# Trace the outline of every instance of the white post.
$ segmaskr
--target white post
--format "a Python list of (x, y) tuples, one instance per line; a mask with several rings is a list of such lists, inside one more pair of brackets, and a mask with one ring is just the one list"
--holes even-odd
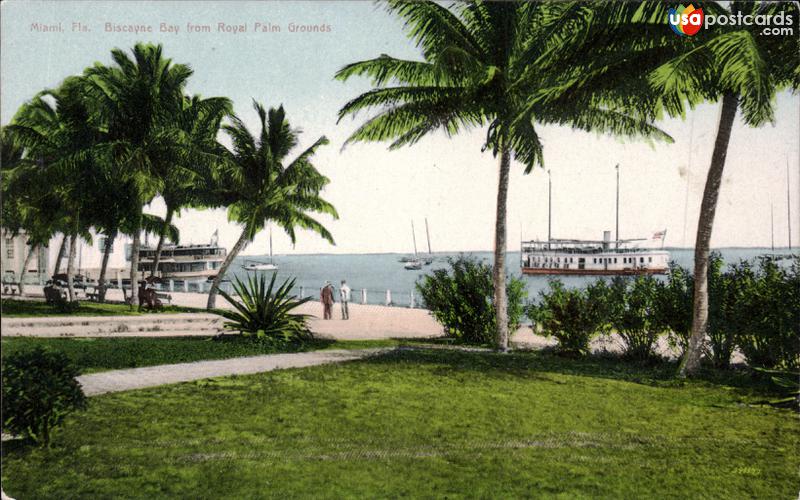
[(305, 297), (305, 293), (304, 286), (301, 286), (300, 289), (300, 299), (304, 298)]
[(189, 291), (188, 282), (188, 281), (189, 280), (185, 279), (183, 281), (183, 286), (184, 292), (188, 292)]
[(391, 297), (391, 290), (387, 289), (386, 294), (386, 304), (387, 306), (391, 305), (392, 300)]
[(123, 286), (122, 283), (122, 279), (121, 274), (119, 270), (117, 270), (117, 276), (116, 274), (117, 281), (117, 285), (120, 290), (122, 290)]
[(413, 289), (410, 294), (410, 308), (414, 308), (415, 306), (415, 302)]
[(198, 286), (198, 290), (201, 294), (203, 292), (204, 282), (204, 280), (198, 280), (197, 284)]
[(169, 291), (172, 292), (174, 291), (174, 280), (170, 279), (169, 282)]
[(362, 304), (367, 304), (367, 291), (364, 287), (362, 290)]

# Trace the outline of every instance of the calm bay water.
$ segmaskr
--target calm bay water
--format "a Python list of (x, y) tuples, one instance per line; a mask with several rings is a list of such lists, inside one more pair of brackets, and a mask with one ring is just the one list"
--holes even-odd
[[(361, 289), (367, 289), (367, 302), (371, 304), (385, 304), (387, 289), (391, 290), (392, 302), (398, 305), (409, 306), (415, 283), (421, 276), (436, 268), (447, 267), (447, 257), (456, 257), (460, 253), (436, 253), (434, 263), (417, 271), (405, 270), (399, 259), (405, 254), (289, 255), (275, 256), (274, 261), (279, 266), (277, 281), (281, 282), (287, 278), (296, 278), (296, 293), (300, 293), (301, 286), (304, 294), (318, 297), (320, 287), (329, 279), (337, 288), (343, 278), (353, 290), (353, 301), (361, 302)], [(526, 282), (529, 299), (538, 296), (539, 291), (546, 287), (548, 278), (544, 276), (522, 276), (519, 265), (520, 253), (510, 251), (507, 255), (508, 273), (522, 278)], [(728, 248), (719, 250), (726, 262), (737, 262), (742, 259), (751, 260), (762, 254), (773, 253), (769, 248)], [(689, 269), (693, 268), (693, 249), (669, 249), (673, 261)], [(243, 278), (249, 273), (241, 268), (245, 261), (268, 261), (266, 256), (238, 257), (228, 273)], [(568, 286), (581, 286), (596, 278), (591, 276), (560, 276), (561, 280)], [(491, 252), (464, 252), (490, 264), (493, 260)], [(788, 253), (787, 249), (776, 249), (775, 253)]]

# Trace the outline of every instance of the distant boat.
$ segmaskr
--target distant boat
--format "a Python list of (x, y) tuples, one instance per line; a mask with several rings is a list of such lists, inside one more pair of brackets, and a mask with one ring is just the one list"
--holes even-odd
[(425, 265), (431, 265), (433, 261), (433, 258), (431, 248), (429, 230), (427, 216), (425, 219), (426, 234), (428, 250), (428, 257), (423, 259), (424, 266)]
[(404, 266), (405, 270), (422, 270), (423, 262), (418, 258), (418, 254), (417, 250), (415, 233), (413, 220), (411, 221), (412, 231), (412, 236), (414, 248), (414, 258), (406, 260)]
[(405, 262), (404, 268), (407, 270), (421, 270), (423, 265), (422, 261), (418, 260), (413, 260), (406, 263)]
[[(551, 210), (550, 194), (548, 194), (548, 239), (544, 241), (521, 241), (521, 270), (523, 274), (538, 275), (570, 274), (575, 275), (622, 275), (663, 274), (668, 272), (670, 257), (669, 252), (662, 249), (666, 235), (666, 229), (653, 234), (652, 240), (661, 240), (661, 250), (631, 247), (629, 244), (647, 239), (619, 239), (619, 169), (617, 165), (616, 238), (612, 240), (610, 231), (604, 231), (603, 240), (553, 239), (550, 232)], [(551, 185), (548, 178), (548, 193), (551, 193)]]
[(269, 253), (270, 259), (268, 263), (259, 262), (251, 261), (246, 261), (242, 268), (247, 271), (278, 271), (278, 266), (273, 262), (272, 241), (272, 231), (270, 226), (269, 237)]
[[(209, 244), (187, 245), (164, 244), (162, 248), (157, 272), (154, 274), (163, 279), (184, 280), (208, 278), (215, 276), (218, 272), (227, 255), (227, 250), (218, 245), (218, 234), (216, 230), (212, 236)], [(138, 270), (144, 273), (152, 273), (155, 256), (156, 248), (148, 245), (140, 247)]]

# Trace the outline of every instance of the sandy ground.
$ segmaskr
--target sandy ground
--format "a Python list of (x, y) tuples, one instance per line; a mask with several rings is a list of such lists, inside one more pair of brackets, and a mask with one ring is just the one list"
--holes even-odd
[[(296, 311), (313, 316), (309, 323), (312, 331), (322, 337), (351, 340), (397, 338), (420, 338), (441, 336), (444, 330), (431, 316), (427, 310), (375, 305), (349, 304), (350, 320), (342, 320), (340, 304), (334, 304), (332, 320), (322, 320), (323, 308), (320, 302), (307, 302)], [(189, 307), (205, 308), (208, 294), (176, 292), (172, 292), (172, 304)], [(32, 297), (43, 296), (42, 287), (29, 285), (25, 288), (26, 294)], [(122, 291), (113, 289), (108, 291), (107, 300), (123, 301)], [(215, 305), (220, 308), (232, 309), (231, 305), (219, 295)]]
[[(397, 338), (430, 338), (443, 336), (443, 330), (427, 310), (375, 305), (349, 304), (350, 320), (342, 320), (340, 304), (334, 304), (333, 319), (324, 321), (322, 303), (313, 301), (305, 304), (297, 311), (313, 316), (309, 322), (311, 330), (319, 337), (343, 340), (363, 340)], [(530, 326), (522, 326), (512, 335), (511, 341), (521, 347), (533, 349), (556, 345), (558, 341), (534, 334)], [(208, 295), (197, 293), (172, 292), (172, 304), (190, 307), (205, 308)], [(619, 337), (613, 336), (595, 339), (592, 343), (592, 350), (597, 351), (621, 352), (623, 346)], [(662, 337), (657, 350), (661, 355), (672, 356), (675, 355)], [(42, 296), (41, 286), (26, 286), (26, 294), (33, 297)], [(107, 299), (122, 301), (122, 291), (113, 289), (108, 292)], [(223, 297), (217, 296), (216, 307), (231, 309), (233, 308)]]

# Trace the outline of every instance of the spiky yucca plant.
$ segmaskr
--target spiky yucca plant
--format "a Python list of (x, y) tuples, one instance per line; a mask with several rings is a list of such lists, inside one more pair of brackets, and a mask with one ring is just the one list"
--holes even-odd
[(300, 342), (311, 339), (313, 335), (307, 325), (307, 319), (311, 316), (290, 312), (308, 301), (312, 297), (300, 298), (289, 294), (295, 283), (295, 278), (285, 280), (276, 290), (275, 285), (277, 275), (273, 274), (268, 285), (265, 274), (257, 277), (249, 276), (246, 282), (236, 278), (232, 285), (239, 301), (220, 288), (219, 292), (236, 310), (219, 312), (230, 321), (225, 322), (225, 328), (239, 332), (243, 335), (266, 339), (288, 342)]

